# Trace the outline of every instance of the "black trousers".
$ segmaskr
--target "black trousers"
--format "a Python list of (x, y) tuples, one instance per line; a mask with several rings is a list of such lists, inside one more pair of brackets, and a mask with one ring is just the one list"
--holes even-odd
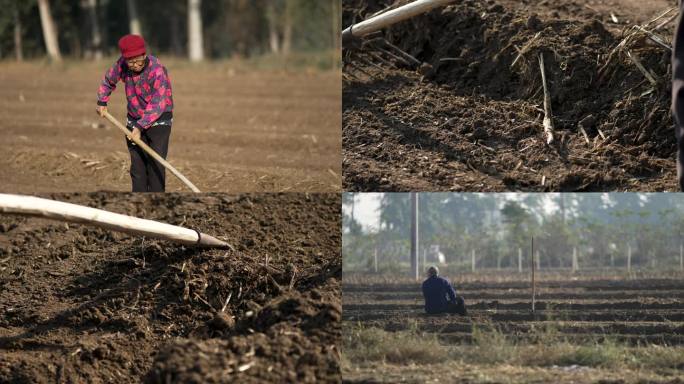
[(467, 311), (465, 305), (465, 303), (463, 297), (457, 296), (456, 297), (456, 302), (454, 303), (449, 303), (447, 309), (447, 313), (459, 314), (464, 316), (467, 315)]
[[(131, 141), (126, 139), (131, 159), (131, 165), (130, 172), (133, 192), (165, 192), (165, 168)], [(141, 140), (150, 147), (163, 158), (166, 159), (168, 152), (168, 147), (171, 130), (171, 123), (162, 125), (156, 125), (149, 128), (141, 130)], [(133, 130), (130, 125), (128, 130)]]
[(673, 73), (672, 96), (672, 109), (675, 125), (675, 131), (677, 142), (678, 151), (677, 158), (677, 173), (680, 190), (684, 191), (684, 27), (683, 22), (684, 2), (680, 2), (680, 14), (675, 32), (672, 62)]

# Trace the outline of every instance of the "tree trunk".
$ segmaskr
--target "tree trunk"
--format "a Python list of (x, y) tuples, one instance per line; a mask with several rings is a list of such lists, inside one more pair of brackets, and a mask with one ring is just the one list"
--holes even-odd
[(171, 42), (172, 50), (176, 56), (183, 56), (183, 49), (181, 40), (180, 25), (178, 10), (174, 9), (171, 16), (170, 21), (170, 30)]
[(280, 40), (278, 32), (278, 16), (273, 2), (269, 0), (267, 7), (267, 17), (269, 33), (269, 46), (271, 53), (276, 54), (280, 53)]
[(341, 56), (342, 48), (341, 31), (342, 27), (341, 4), (340, 0), (332, 0), (333, 32), (333, 69), (339, 68), (341, 64)]
[(354, 224), (355, 220), (355, 195), (352, 194), (351, 207), (350, 216), (352, 225)]
[(18, 8), (15, 8), (14, 13), (14, 44), (16, 60), (19, 62), (23, 62), (23, 54), (22, 31), (22, 26)]
[(69, 43), (69, 51), (72, 56), (80, 58), (83, 57), (83, 52), (80, 38), (75, 34), (71, 36)]
[(292, 45), (293, 15), (292, 16), (294, 5), (292, 0), (287, 0), (283, 28), (283, 36), (282, 51), (285, 55), (289, 55), (291, 53)]
[(129, 30), (131, 34), (142, 35), (141, 24), (137, 10), (137, 5), (136, 0), (127, 0), (127, 4), (129, 19)]
[(51, 14), (49, 0), (38, 0), (39, 9), (44, 40), (49, 59), (61, 63), (62, 59), (58, 43), (58, 33)]
[(102, 59), (103, 55), (102, 48), (102, 36), (100, 31), (97, 10), (97, 0), (85, 0), (82, 4), (85, 9), (86, 7), (86, 12), (89, 22), (91, 30), (89, 51), (92, 53), (94, 59), (98, 61)]
[(188, 47), (190, 61), (197, 62), (204, 60), (203, 44), (202, 25), (201, 4), (201, 0), (188, 0)]
[[(109, 1), (110, 0), (99, 0), (99, 4), (100, 4), (98, 12), (98, 19), (103, 21), (103, 25), (107, 25), (107, 19), (108, 15), (106, 11)], [(108, 41), (108, 28), (102, 28), (101, 31), (102, 41), (101, 50), (104, 56), (108, 54), (107, 46), (104, 42)]]

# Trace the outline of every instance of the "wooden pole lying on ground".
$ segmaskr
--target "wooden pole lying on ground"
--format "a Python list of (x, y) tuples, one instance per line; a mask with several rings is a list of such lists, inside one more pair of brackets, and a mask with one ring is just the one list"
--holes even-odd
[(347, 41), (353, 37), (362, 37), (402, 21), (427, 12), (437, 7), (446, 5), (456, 0), (417, 0), (410, 3), (370, 18), (347, 28), (342, 32), (343, 41)]
[(532, 272), (531, 276), (532, 284), (532, 311), (534, 314), (535, 310), (536, 288), (535, 273), (536, 265), (535, 267), (534, 246), (534, 239), (532, 236), (531, 241), (531, 268)]
[(170, 241), (190, 246), (197, 246), (203, 248), (211, 248), (234, 249), (230, 244), (195, 230), (150, 220), (138, 218), (74, 204), (29, 196), (0, 194), (0, 213), (37, 217), (61, 221), (91, 225), (120, 232)]
[(104, 117), (123, 132), (126, 136), (167, 169), (194, 192), (199, 194), (200, 190), (191, 182), (169, 163), (158, 154), (155, 151), (142, 141), (133, 137), (130, 131), (108, 112), (104, 112)]

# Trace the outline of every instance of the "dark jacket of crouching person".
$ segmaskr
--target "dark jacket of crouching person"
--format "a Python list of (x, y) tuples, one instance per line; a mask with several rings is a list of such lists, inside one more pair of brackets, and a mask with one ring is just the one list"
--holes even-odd
[(450, 313), (463, 315), (467, 314), (463, 297), (456, 296), (456, 292), (447, 279), (440, 277), (438, 268), (433, 266), (428, 269), (428, 278), (422, 283), (422, 289), (425, 301), (425, 309), (426, 313), (431, 314)]

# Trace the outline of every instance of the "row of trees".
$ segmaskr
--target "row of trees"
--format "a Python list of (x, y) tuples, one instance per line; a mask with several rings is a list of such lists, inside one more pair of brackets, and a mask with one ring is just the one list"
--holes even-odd
[[(533, 237), (539, 255), (538, 264), (540, 268), (573, 268), (573, 257), (580, 268), (617, 267), (681, 268), (681, 255), (684, 238), (684, 197), (675, 194), (470, 194), (430, 193), (419, 195), (419, 224), (421, 255), (429, 262), (437, 262), (436, 245), (440, 249), (448, 264), (469, 270), (473, 268), (518, 268), (521, 253), (526, 267)], [(359, 222), (352, 208), (358, 195), (345, 194), (343, 202), (345, 206), (343, 224), (343, 255), (346, 268), (375, 269), (376, 257), (381, 267), (408, 263), (410, 251), (410, 209), (409, 194), (401, 193), (382, 194), (379, 211), (380, 227), (369, 229)]]
[(185, 56), (194, 61), (200, 61), (207, 57), (253, 56), (269, 53), (287, 55), (294, 51), (338, 51), (340, 46), (340, 0), (146, 0), (0, 0), (0, 57), (14, 56), (19, 62), (27, 56), (36, 57), (46, 53), (51, 60), (61, 61), (63, 54), (79, 58), (98, 59), (115, 51), (118, 38), (126, 33), (143, 34), (154, 52)]

